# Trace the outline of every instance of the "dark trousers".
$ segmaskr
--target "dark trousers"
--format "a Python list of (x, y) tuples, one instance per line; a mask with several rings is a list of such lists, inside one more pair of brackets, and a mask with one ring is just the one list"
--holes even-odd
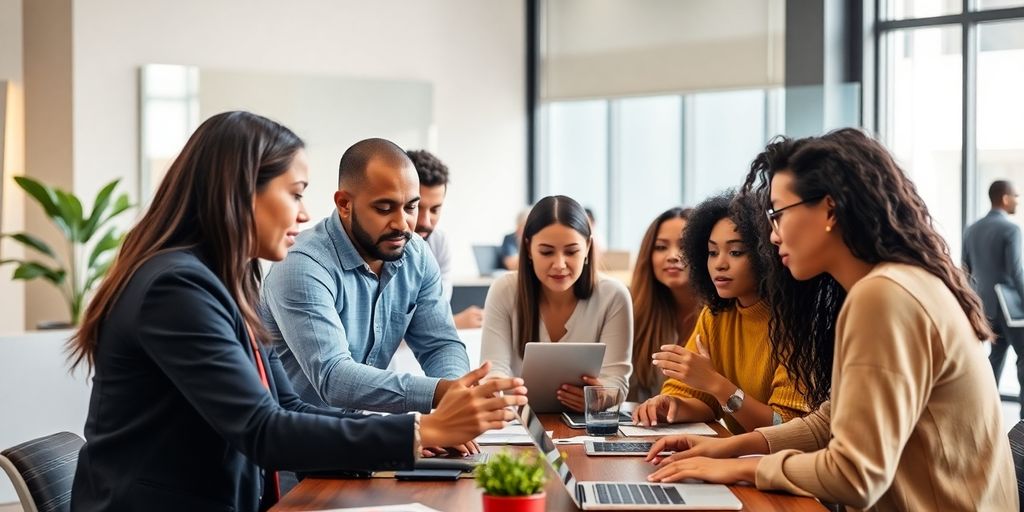
[(996, 336), (989, 356), (989, 360), (993, 370), (997, 385), (1003, 369), (1008, 348), (1012, 347), (1017, 357), (1016, 363), (1017, 369), (1017, 379), (1021, 386), (1021, 392), (1018, 397), (1018, 401), (1021, 405), (1020, 418), (1024, 420), (1024, 328), (1008, 328), (1000, 311), (998, 316), (992, 324), (994, 328)]

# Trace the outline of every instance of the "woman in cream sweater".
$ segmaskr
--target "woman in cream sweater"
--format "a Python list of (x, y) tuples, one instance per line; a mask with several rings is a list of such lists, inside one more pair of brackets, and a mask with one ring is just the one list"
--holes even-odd
[(698, 205), (691, 214), (681, 242), (683, 257), (689, 270), (690, 285), (704, 306), (685, 348), (675, 344), (665, 344), (645, 362), (668, 377), (660, 393), (641, 404), (633, 413), (634, 422), (647, 426), (662, 423), (724, 420), (731, 432), (740, 433), (775, 424), (806, 414), (808, 409), (785, 370), (772, 356), (768, 334), (770, 310), (764, 300), (765, 290), (761, 285), (765, 260), (756, 253), (759, 237), (756, 208), (749, 199), (728, 192), (710, 198)]
[[(1017, 485), (1007, 437), (1003, 432), (999, 397), (980, 343), (993, 337), (978, 299), (950, 257), (947, 245), (933, 227), (927, 208), (911, 182), (884, 147), (855, 129), (843, 129), (820, 137), (772, 142), (756, 159), (746, 183), (765, 201), (772, 239), (787, 271), (772, 276), (774, 312), (783, 327), (771, 333), (777, 356), (787, 362), (808, 397), (830, 396), (814, 413), (788, 423), (723, 440), (679, 436), (658, 441), (648, 458), (661, 466), (649, 478), (658, 482), (694, 478), (723, 483), (751, 481), (760, 489), (782, 490), (860, 509), (887, 511), (956, 510), (1018, 510)], [(785, 283), (792, 278), (802, 281), (818, 279), (818, 289), (800, 289)], [(664, 447), (680, 451), (662, 461), (656, 455)], [(770, 454), (761, 458), (726, 459), (755, 452)], [(847, 293), (835, 301), (833, 281)], [(822, 335), (834, 328), (834, 339)]]
[[(582, 376), (586, 385), (618, 386), (624, 398), (628, 392), (628, 382), (631, 371), (632, 309), (629, 294), (624, 285), (613, 279), (598, 275), (594, 267), (591, 228), (585, 211), (579, 203), (567, 196), (548, 196), (539, 201), (529, 213), (523, 231), (518, 271), (506, 274), (493, 283), (486, 298), (482, 338), (481, 359), (493, 362), (491, 375), (520, 376), (525, 344), (531, 342), (598, 342), (606, 345), (602, 368), (599, 376)], [(575, 384), (579, 376), (566, 376), (567, 381), (557, 393), (558, 400), (570, 410), (583, 411), (583, 388)]]

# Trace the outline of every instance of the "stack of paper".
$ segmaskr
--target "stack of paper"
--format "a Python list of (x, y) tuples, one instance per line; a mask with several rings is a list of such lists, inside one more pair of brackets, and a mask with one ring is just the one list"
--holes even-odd
[(325, 510), (320, 512), (442, 512), (418, 503), (409, 503), (411, 504), (393, 505), (375, 506), (351, 508), (344, 508)]
[(502, 428), (488, 431), (476, 438), (476, 442), (481, 445), (528, 445), (533, 444), (527, 429), (520, 424), (510, 424)]

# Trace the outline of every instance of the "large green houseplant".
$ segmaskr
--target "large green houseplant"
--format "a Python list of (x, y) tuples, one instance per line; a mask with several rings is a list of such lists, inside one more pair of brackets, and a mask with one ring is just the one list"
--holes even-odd
[(16, 264), (12, 278), (21, 280), (42, 279), (52, 284), (59, 289), (69, 308), (71, 325), (77, 325), (84, 308), (86, 299), (92, 287), (102, 279), (112, 263), (123, 236), (115, 227), (106, 228), (109, 222), (132, 206), (126, 193), (114, 198), (114, 192), (119, 180), (111, 181), (99, 191), (93, 203), (92, 211), (87, 214), (80, 200), (75, 195), (55, 187), (51, 187), (27, 177), (15, 177), (15, 182), (40, 205), (45, 213), (64, 236), (68, 255), (62, 259), (57, 252), (41, 239), (26, 232), (4, 234), (0, 235), (15, 240), (40, 256), (46, 257), (48, 261), (36, 259), (0, 259), (0, 265)]
[(514, 453), (502, 452), (493, 455), (484, 463), (477, 466), (474, 471), (477, 486), (484, 490), (483, 499), (483, 512), (543, 512), (545, 508), (545, 499), (544, 486), (547, 480), (546, 465), (534, 451)]

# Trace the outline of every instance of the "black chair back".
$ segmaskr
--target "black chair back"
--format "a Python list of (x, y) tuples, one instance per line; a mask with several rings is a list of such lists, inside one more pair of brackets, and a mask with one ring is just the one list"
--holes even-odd
[(21, 500), (25, 512), (69, 512), (70, 508), (71, 492), (79, 451), (84, 443), (83, 439), (69, 432), (62, 432), (25, 442), (0, 452), (0, 465), (8, 474)]
[(1024, 420), (1020, 420), (1008, 433), (1017, 481), (1018, 496), (1022, 507), (1024, 507)]

